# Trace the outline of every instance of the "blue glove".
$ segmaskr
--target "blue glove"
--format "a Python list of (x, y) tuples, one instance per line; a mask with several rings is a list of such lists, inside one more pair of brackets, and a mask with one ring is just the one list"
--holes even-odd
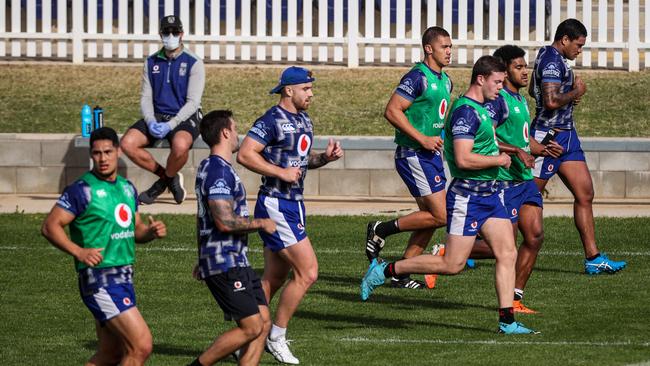
[(148, 124), (148, 129), (150, 134), (156, 138), (159, 139), (163, 139), (171, 130), (171, 128), (168, 123), (164, 122), (153, 122)]

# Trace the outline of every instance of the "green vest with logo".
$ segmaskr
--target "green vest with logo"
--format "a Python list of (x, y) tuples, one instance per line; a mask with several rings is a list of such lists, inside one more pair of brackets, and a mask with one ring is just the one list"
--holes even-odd
[[(425, 63), (416, 63), (412, 70), (420, 70), (426, 77), (427, 86), (423, 94), (417, 97), (407, 109), (404, 113), (413, 127), (426, 136), (440, 136), (441, 132), (444, 127), (445, 116), (451, 97), (451, 82), (447, 74), (443, 72), (438, 77)], [(396, 129), (394, 141), (397, 145), (416, 149), (423, 148), (420, 144), (409, 137), (407, 135)]]
[(493, 125), (493, 121), (485, 108), (480, 104), (464, 96), (462, 96), (453, 103), (445, 128), (444, 155), (447, 161), (451, 175), (456, 178), (476, 180), (496, 180), (499, 173), (500, 167), (494, 167), (477, 170), (468, 170), (460, 169), (456, 166), (455, 162), (453, 142), (454, 142), (453, 135), (451, 129), (451, 117), (455, 110), (463, 106), (468, 105), (476, 111), (480, 120), (480, 124), (474, 138), (474, 144), (471, 152), (477, 154), (488, 156), (495, 156), (499, 155), (499, 151), (496, 139)]
[[(74, 219), (70, 225), (70, 232), (71, 240), (83, 248), (105, 248), (102, 252), (103, 261), (94, 268), (102, 268), (126, 265), (134, 263), (135, 249), (135, 218), (136, 202), (131, 184), (125, 179), (118, 175), (115, 182), (110, 182), (99, 179), (91, 172), (87, 172), (80, 179), (89, 185), (91, 194), (90, 201), (85, 211)], [(80, 270), (89, 266), (75, 260), (76, 269)]]
[[(496, 128), (496, 136), (499, 141), (521, 148), (530, 154), (529, 140), (530, 116), (526, 100), (523, 96), (517, 97), (502, 89), (499, 96), (504, 99), (508, 109), (508, 116), (506, 120)], [(523, 162), (515, 156), (512, 156), (512, 161), (509, 169), (501, 169), (499, 175), (498, 180), (507, 181), (524, 181), (533, 179), (531, 168), (526, 168)]]

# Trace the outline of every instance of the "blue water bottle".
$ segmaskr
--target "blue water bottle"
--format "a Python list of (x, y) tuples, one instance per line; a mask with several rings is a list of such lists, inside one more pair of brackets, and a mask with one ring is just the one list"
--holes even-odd
[(92, 129), (98, 129), (104, 126), (104, 112), (102, 108), (98, 106), (96, 106), (93, 110), (93, 114), (94, 128)]
[(90, 137), (90, 136), (92, 129), (92, 114), (90, 106), (86, 104), (84, 104), (81, 110), (81, 127), (82, 137)]

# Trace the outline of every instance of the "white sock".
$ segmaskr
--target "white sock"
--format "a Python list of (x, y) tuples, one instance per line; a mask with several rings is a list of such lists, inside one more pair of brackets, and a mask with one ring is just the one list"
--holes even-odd
[(272, 329), (271, 329), (269, 337), (271, 340), (275, 340), (284, 339), (286, 335), (286, 328), (282, 328), (274, 324), (272, 324)]
[(514, 290), (515, 295), (519, 296), (522, 300), (523, 299), (524, 291), (520, 289), (516, 288)]

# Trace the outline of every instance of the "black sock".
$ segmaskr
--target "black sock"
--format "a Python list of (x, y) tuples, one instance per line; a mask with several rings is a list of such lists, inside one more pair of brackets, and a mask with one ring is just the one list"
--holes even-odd
[(165, 168), (158, 164), (156, 164), (156, 168), (154, 170), (154, 174), (158, 176), (162, 179), (166, 178), (165, 177)]
[(188, 366), (203, 366), (199, 361), (198, 356), (193, 362), (187, 365)]
[(600, 255), (599, 251), (596, 255), (589, 257), (585, 258), (589, 261), (591, 261), (600, 256)]
[(514, 312), (513, 307), (509, 307), (505, 308), (500, 308), (499, 311), (499, 322), (510, 324), (514, 322)]
[(384, 272), (384, 276), (387, 278), (392, 277), (396, 277), (397, 275), (395, 271), (395, 263), (397, 262), (391, 262), (385, 267)]
[(389, 236), (400, 232), (400, 230), (398, 224), (397, 219), (396, 219), (388, 221), (382, 222), (375, 227), (375, 233), (379, 236), (383, 238), (385, 238)]

